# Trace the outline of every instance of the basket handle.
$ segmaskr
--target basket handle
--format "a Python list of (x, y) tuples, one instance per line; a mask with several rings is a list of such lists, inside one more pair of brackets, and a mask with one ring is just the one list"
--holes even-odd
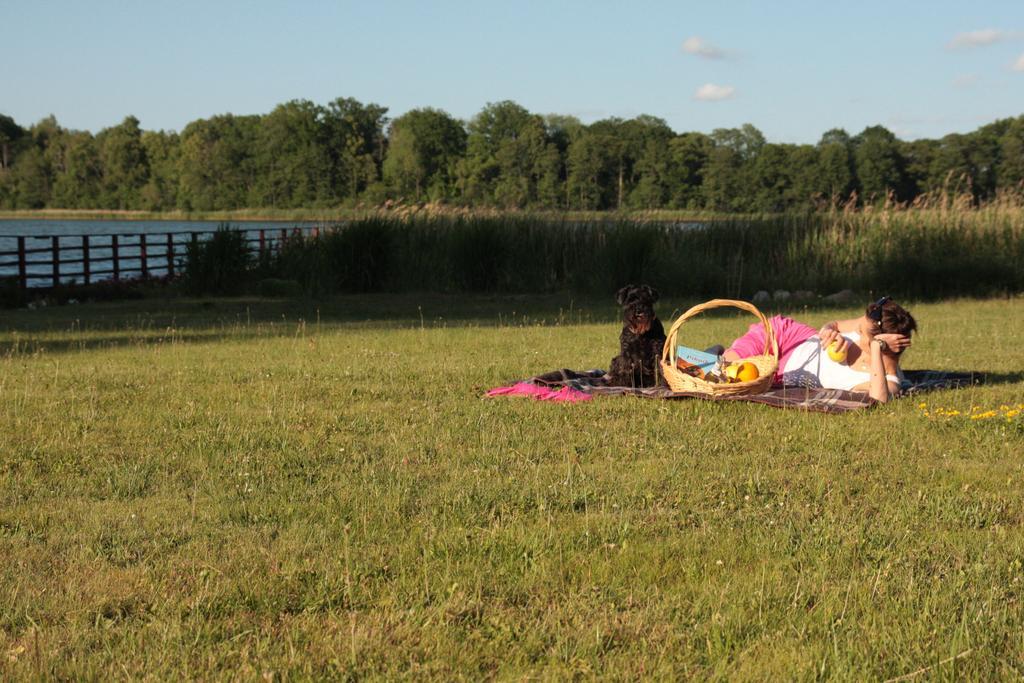
[(752, 304), (741, 300), (721, 299), (715, 299), (693, 306), (676, 320), (667, 334), (662, 354), (662, 361), (674, 366), (676, 362), (676, 335), (678, 330), (685, 321), (707, 310), (724, 307), (735, 307), (749, 312), (755, 315), (763, 325), (766, 333), (764, 355), (773, 354), (777, 359), (779, 355), (778, 345), (774, 331), (768, 319)]

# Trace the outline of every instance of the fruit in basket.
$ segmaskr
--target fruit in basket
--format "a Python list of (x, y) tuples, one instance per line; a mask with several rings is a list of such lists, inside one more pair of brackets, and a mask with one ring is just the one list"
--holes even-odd
[(752, 382), (761, 376), (761, 373), (755, 365), (749, 360), (745, 360), (739, 364), (736, 364), (736, 382)]
[(837, 363), (845, 363), (847, 356), (847, 348), (842, 340), (835, 340), (827, 347), (827, 354), (830, 359)]

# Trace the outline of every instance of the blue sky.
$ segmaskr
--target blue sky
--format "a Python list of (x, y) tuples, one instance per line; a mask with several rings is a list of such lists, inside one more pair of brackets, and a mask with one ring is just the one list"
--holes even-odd
[(532, 1), (503, 2), (366, 0), (359, 2), (226, 0), (155, 2), (0, 0), (4, 40), (0, 85), (0, 111), (26, 126), (51, 113), (66, 127), (96, 131), (134, 114), (146, 129), (181, 130), (189, 121), (222, 113), (266, 113), (279, 103), (298, 98), (324, 103), (341, 96), (382, 104), (394, 117), (414, 107), (433, 106), (467, 120), (489, 102), (511, 98), (536, 113), (572, 114), (587, 122), (611, 116), (628, 118), (642, 113), (662, 117), (679, 133), (752, 123), (774, 142), (815, 142), (829, 127), (845, 127), (851, 134), (880, 123), (906, 140), (969, 131), (995, 119), (1024, 114), (1024, 1), (1003, 0), (969, 3), (941, 0), (844, 3), (796, 0), (670, 2)]

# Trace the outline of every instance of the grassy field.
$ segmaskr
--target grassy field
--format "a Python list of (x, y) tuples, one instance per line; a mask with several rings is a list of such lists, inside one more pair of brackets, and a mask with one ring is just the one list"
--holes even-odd
[[(604, 367), (615, 352), (617, 329), (611, 304), (558, 297), (373, 296), (316, 302), (169, 299), (4, 312), (0, 318), (0, 678), (126, 679), (131, 678), (621, 678), (917, 680), (1018, 678), (1024, 675), (1024, 425), (1018, 412), (1024, 400), (1024, 298), (914, 304), (922, 330), (904, 366), (992, 372), (987, 386), (927, 395), (844, 416), (797, 413), (753, 405), (606, 399), (568, 406), (480, 396), (486, 388), (557, 367)], [(708, 344), (740, 334), (749, 320), (723, 314), (687, 322), (687, 342)], [(813, 324), (858, 313), (853, 308), (788, 311)], [(690, 301), (658, 304), (665, 320)]]

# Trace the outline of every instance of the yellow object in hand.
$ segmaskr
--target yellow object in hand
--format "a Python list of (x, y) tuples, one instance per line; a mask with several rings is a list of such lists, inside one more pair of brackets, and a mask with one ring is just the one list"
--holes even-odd
[(827, 351), (828, 357), (835, 362), (840, 363), (844, 363), (847, 358), (847, 348), (843, 344), (841, 340), (834, 341), (828, 346)]

